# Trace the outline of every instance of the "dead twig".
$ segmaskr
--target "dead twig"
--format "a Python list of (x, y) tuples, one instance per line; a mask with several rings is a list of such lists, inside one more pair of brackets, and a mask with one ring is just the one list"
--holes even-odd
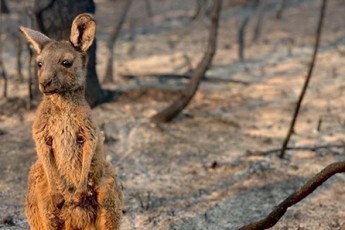
[(305, 183), (300, 189), (295, 192), (282, 202), (268, 214), (268, 216), (254, 223), (248, 224), (238, 229), (240, 230), (261, 230), (270, 228), (274, 226), (281, 218), (286, 212), (288, 208), (296, 204), (312, 193), (316, 189), (331, 177), (336, 174), (345, 172), (345, 161), (333, 163), (328, 166)]
[(316, 39), (314, 47), (314, 50), (311, 62), (309, 68), (307, 76), (305, 81), (300, 95), (297, 102), (296, 106), (290, 126), (286, 137), (284, 141), (281, 149), (280, 158), (283, 158), (285, 153), (286, 148), (288, 144), (292, 134), (294, 130), (294, 128), (300, 108), (305, 94), (311, 78), (313, 71), (320, 41), (322, 29), (323, 22), (326, 9), (327, 1), (328, 0), (322, 0), (322, 4), (320, 10), (320, 15), (316, 33)]

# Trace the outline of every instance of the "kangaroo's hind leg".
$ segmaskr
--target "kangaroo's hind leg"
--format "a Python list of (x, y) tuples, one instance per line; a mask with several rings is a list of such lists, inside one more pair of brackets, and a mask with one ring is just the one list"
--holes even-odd
[(28, 219), (29, 224), (31, 227), (31, 229), (40, 230), (44, 230), (44, 227), (43, 222), (41, 218), (40, 213), (38, 206), (37, 195), (37, 183), (39, 179), (39, 174), (37, 165), (37, 161), (31, 168), (29, 175), (28, 192), (27, 196), (26, 197), (25, 208), (25, 212)]
[(106, 179), (104, 179), (96, 191), (97, 195), (98, 208), (97, 219), (97, 229), (108, 230), (116, 230), (120, 228), (120, 224), (122, 215), (123, 205), (122, 191), (117, 184), (115, 178), (110, 174)]
[(47, 191), (47, 182), (42, 166), (37, 162), (35, 162), (30, 171), (28, 179), (28, 193), (26, 199), (25, 210), (31, 230), (56, 230), (63, 229), (63, 221), (59, 217), (59, 212), (61, 207), (56, 207), (55, 197), (49, 197)]

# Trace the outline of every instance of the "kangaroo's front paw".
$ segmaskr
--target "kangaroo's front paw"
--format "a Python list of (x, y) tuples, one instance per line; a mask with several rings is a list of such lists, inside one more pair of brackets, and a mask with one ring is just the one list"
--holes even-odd
[(80, 206), (86, 202), (87, 194), (85, 191), (81, 190), (77, 190), (74, 195), (72, 200), (72, 204), (75, 206)]
[(51, 195), (52, 202), (54, 206), (55, 207), (59, 209), (61, 209), (63, 206), (65, 202), (65, 200), (63, 196), (59, 193), (55, 193)]

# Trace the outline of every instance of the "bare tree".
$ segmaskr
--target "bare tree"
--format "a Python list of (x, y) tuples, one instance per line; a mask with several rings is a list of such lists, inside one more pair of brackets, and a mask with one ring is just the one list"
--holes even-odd
[(104, 83), (109, 83), (114, 82), (113, 63), (114, 65), (114, 50), (116, 43), (116, 42), (126, 18), (126, 16), (130, 8), (132, 1), (133, 0), (124, 0), (124, 6), (120, 18), (113, 31), (109, 40), (108, 45), (109, 54), (107, 62), (106, 71), (104, 78)]
[(287, 0), (282, 0), (281, 4), (280, 4), (278, 9), (276, 13), (276, 19), (280, 20), (282, 17), (282, 15), (287, 5)]
[(243, 20), (241, 25), (239, 29), (238, 36), (238, 46), (239, 44), (238, 53), (239, 59), (242, 63), (244, 61), (244, 57), (245, 41), (245, 31), (250, 19), (250, 15), (248, 14), (249, 15), (245, 16), (244, 20)]
[(22, 41), (20, 37), (16, 36), (16, 58), (17, 76), (19, 81), (22, 82), (23, 82), (24, 78), (22, 72), (22, 61), (21, 63), (22, 52), (23, 46)]
[(202, 59), (194, 71), (192, 75), (191, 79), (189, 83), (181, 94), (177, 98), (174, 102), (160, 112), (153, 116), (150, 120), (156, 123), (168, 122), (175, 118), (189, 103), (195, 94), (202, 78), (209, 67), (213, 59), (214, 55), (216, 51), (219, 20), (222, 2), (221, 0), (213, 0), (213, 6), (211, 12), (211, 23), (208, 41), (207, 48)]
[(7, 91), (8, 81), (7, 74), (3, 61), (2, 54), (3, 42), (1, 41), (2, 39), (2, 30), (3, 32), (2, 24), (3, 26), (2, 22), (3, 4), (5, 4), (5, 1), (1, 0), (0, 3), (1, 10), (0, 15), (0, 68), (1, 74), (0, 72), (2, 79), (3, 77), (3, 97), (6, 98), (7, 96)]
[(263, 2), (262, 1), (259, 5), (258, 16), (254, 29), (252, 40), (252, 42), (257, 42), (259, 39), (260, 38), (263, 24), (263, 21), (265, 13), (265, 3)]
[(196, 6), (195, 11), (192, 17), (192, 21), (193, 20), (197, 18), (201, 15), (203, 10), (204, 10), (206, 4), (206, 0), (196, 0)]
[(148, 17), (152, 17), (153, 15), (152, 8), (150, 0), (145, 0), (145, 6), (147, 14)]
[(298, 115), (301, 105), (312, 75), (317, 55), (322, 32), (322, 27), (327, 4), (327, 0), (322, 0), (322, 3), (320, 9), (320, 14), (317, 27), (316, 36), (313, 54), (311, 62), (309, 66), (308, 74), (307, 75), (303, 86), (299, 97), (296, 105), (292, 120), (286, 137), (283, 143), (282, 148), (280, 155), (281, 158), (283, 158), (285, 154), (286, 149), (292, 134), (294, 130), (294, 128)]
[(260, 4), (260, 0), (251, 0), (249, 8), (245, 14), (245, 16), (238, 31), (238, 46), (239, 44), (238, 53), (239, 59), (242, 63), (244, 61), (245, 39), (245, 34), (247, 26), (253, 13), (257, 8)]

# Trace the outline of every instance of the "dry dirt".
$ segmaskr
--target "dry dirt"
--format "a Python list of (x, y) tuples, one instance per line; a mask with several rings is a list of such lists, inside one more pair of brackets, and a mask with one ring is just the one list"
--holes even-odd
[[(188, 80), (176, 79), (157, 79), (150, 77), (127, 79), (118, 77), (117, 84), (103, 86), (107, 88), (122, 90), (123, 94), (114, 101), (94, 108), (94, 116), (106, 135), (106, 157), (113, 165), (124, 188), (126, 210), (122, 225), (122, 230), (137, 229), (234, 229), (265, 216), (278, 204), (313, 175), (332, 162), (344, 160), (344, 149), (330, 148), (314, 152), (308, 151), (288, 151), (286, 159), (280, 160), (275, 154), (265, 155), (252, 155), (248, 154), (280, 147), (288, 128), (292, 113), (310, 62), (320, 1), (308, 0), (301, 1), (291, 0), (282, 20), (275, 20), (276, 0), (269, 0), (266, 8), (262, 35), (257, 43), (250, 42), (257, 15), (252, 16), (247, 32), (246, 62), (237, 62), (237, 31), (246, 9), (228, 7), (225, 0), (221, 21), (221, 27), (217, 54), (207, 76), (211, 79), (224, 79), (220, 82), (204, 82), (188, 108), (172, 123), (160, 125), (152, 125), (148, 119), (171, 101)], [(184, 56), (188, 56), (194, 67), (201, 57), (207, 34), (207, 20), (201, 19), (189, 24), (194, 1), (183, 1), (152, 0), (154, 16), (150, 19), (145, 14), (143, 1), (134, 1), (130, 14), (130, 23), (126, 23), (116, 50), (116, 69), (118, 74), (180, 73), (187, 68)], [(345, 142), (345, 83), (342, 77), (345, 70), (345, 5), (343, 0), (331, 0), (327, 10), (321, 47), (312, 79), (290, 145), (295, 146), (333, 144), (340, 144)], [(31, 138), (31, 128), (34, 112), (25, 110), (26, 90), (25, 85), (10, 79), (9, 99), (0, 101), (0, 229), (28, 229), (23, 210), (28, 171), (30, 166), (36, 158), (33, 142)], [(345, 175), (336, 175), (298, 205), (291, 208), (273, 229), (345, 229), (345, 198)], [(115, 17), (113, 11), (115, 4), (117, 14), (122, 7), (112, 1), (98, 0), (96, 17), (99, 23), (98, 34), (98, 70), (101, 77), (104, 72), (104, 59), (107, 55), (106, 42)], [(13, 45), (10, 36), (5, 36), (4, 55), (8, 72), (15, 78)], [(234, 83), (228, 80), (238, 80), (249, 84)], [(8, 18), (12, 23), (17, 18)]]

